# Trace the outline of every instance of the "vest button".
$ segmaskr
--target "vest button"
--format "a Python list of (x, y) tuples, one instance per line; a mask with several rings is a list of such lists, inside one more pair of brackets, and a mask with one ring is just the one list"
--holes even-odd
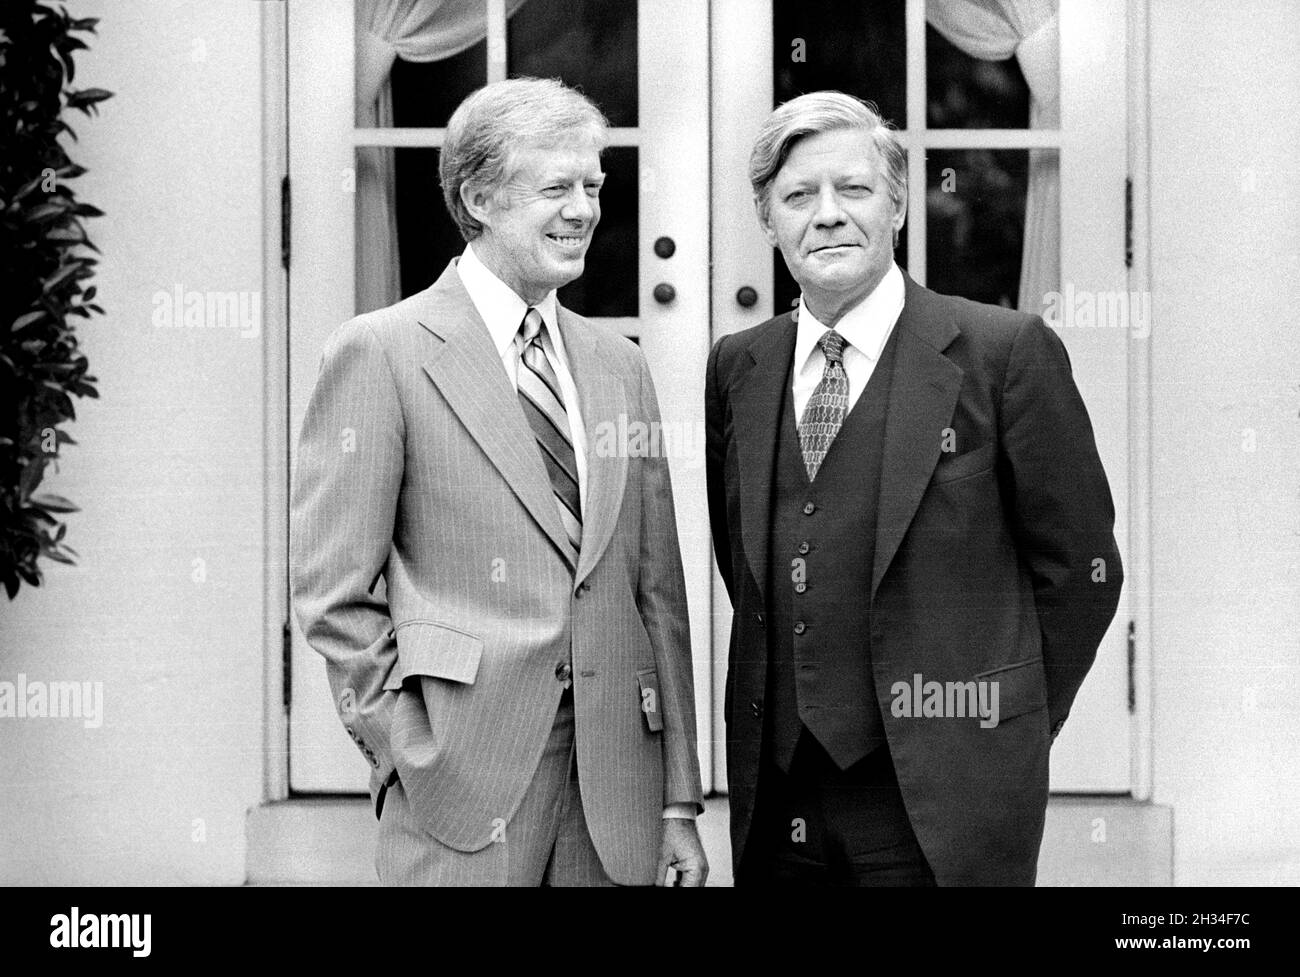
[(756, 718), (761, 717), (762, 711), (762, 703), (756, 700), (750, 703), (751, 714)]
[(810, 550), (810, 544), (806, 541), (804, 541), (799, 544), (798, 549), (798, 553), (803, 554), (807, 554)]
[(799, 621), (795, 623), (793, 630), (794, 630), (795, 634), (800, 635), (804, 633), (806, 629), (806, 625), (803, 621)]
[(816, 506), (812, 501), (808, 501), (803, 508), (804, 515), (810, 515), (814, 513), (816, 509)]
[(796, 593), (801, 594), (805, 592), (807, 588), (806, 583), (800, 582), (795, 585), (795, 589)]

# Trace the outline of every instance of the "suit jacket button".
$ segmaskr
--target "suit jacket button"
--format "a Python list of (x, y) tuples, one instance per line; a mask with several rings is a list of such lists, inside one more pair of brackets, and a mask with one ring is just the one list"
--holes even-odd
[(800, 582), (795, 585), (795, 589), (796, 593), (803, 594), (807, 588), (806, 583)]
[(803, 621), (799, 621), (795, 623), (795, 624), (793, 629), (795, 633), (800, 635), (804, 633), (806, 629), (806, 625)]
[(810, 549), (810, 544), (806, 541), (802, 541), (798, 547), (798, 553), (803, 554), (809, 553)]
[(571, 665), (565, 661), (557, 664), (555, 671), (555, 675), (558, 680), (566, 683), (570, 680), (572, 672)]
[(816, 504), (810, 501), (805, 504), (803, 511), (805, 515), (810, 515), (814, 513), (816, 509)]
[(752, 715), (756, 718), (760, 717), (762, 713), (762, 703), (756, 700), (751, 702), (750, 707)]

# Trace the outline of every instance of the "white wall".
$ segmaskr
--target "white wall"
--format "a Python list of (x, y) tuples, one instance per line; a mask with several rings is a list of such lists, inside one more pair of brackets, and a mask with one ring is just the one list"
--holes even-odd
[(1154, 592), (1155, 800), (1174, 807), (1175, 880), (1179, 884), (1300, 884), (1300, 503), (1300, 194), (1295, 173), (1300, 154), (1300, 6), (1289, 0), (1251, 0), (1236, 5), (1211, 0), (1153, 0), (1151, 7), (1151, 177), (1153, 282)]
[[(90, 222), (90, 236), (104, 253), (97, 280), (106, 315), (79, 329), (102, 399), (80, 402), (62, 471), (46, 485), (83, 506), (71, 519), (67, 541), (82, 554), (76, 569), (46, 564), (46, 585), (0, 610), (0, 679), (102, 681), (105, 719), (97, 730), (71, 719), (0, 719), (0, 883), (239, 883), (243, 881), (245, 811), (262, 797), (264, 339), (229, 329), (155, 329), (153, 294), (174, 289), (257, 292), (262, 286), (260, 4), (249, 0), (93, 2), (76, 3), (73, 16), (102, 16), (98, 35), (78, 60), (77, 87), (99, 86), (116, 92), (96, 120), (71, 119), (81, 139), (69, 152), (91, 172), (77, 182), (78, 193), (109, 216)], [(205, 560), (206, 581), (193, 580), (195, 559)]]

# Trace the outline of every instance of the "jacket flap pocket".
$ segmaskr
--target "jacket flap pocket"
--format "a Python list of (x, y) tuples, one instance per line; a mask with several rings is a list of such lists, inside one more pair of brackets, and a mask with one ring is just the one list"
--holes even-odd
[(640, 694), (640, 707), (646, 721), (648, 729), (652, 732), (657, 732), (662, 730), (664, 726), (659, 698), (660, 694), (658, 683), (657, 670), (653, 668), (638, 670), (637, 675)]
[(481, 638), (446, 625), (428, 621), (413, 621), (400, 624), (396, 631), (398, 661), (384, 685), (384, 689), (399, 689), (404, 679), (412, 675), (426, 675), (466, 684), (474, 684), (482, 652), (483, 643)]
[(995, 461), (996, 445), (986, 444), (960, 455), (952, 456), (946, 455), (942, 456), (934, 471), (933, 480), (937, 483), (950, 481), (976, 474), (992, 467)]
[(1047, 701), (1042, 658), (1035, 658), (1030, 660), (1000, 667), (974, 676), (976, 682), (996, 683), (996, 701), (998, 705), (998, 723), (1046, 707)]

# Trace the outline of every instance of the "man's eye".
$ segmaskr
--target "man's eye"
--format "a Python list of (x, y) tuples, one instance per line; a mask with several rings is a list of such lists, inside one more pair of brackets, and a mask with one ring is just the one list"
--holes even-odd
[(563, 195), (566, 191), (565, 187), (561, 185), (552, 185), (543, 189), (543, 194), (547, 196), (554, 197)]
[(791, 202), (807, 197), (807, 190), (796, 190), (789, 193), (785, 198), (786, 201)]
[(602, 188), (602, 184), (596, 183), (590, 183), (586, 185), (586, 191), (588, 195), (594, 197), (598, 196)]
[(858, 184), (852, 184), (845, 188), (847, 192), (862, 193), (868, 193), (872, 192), (870, 186)]

